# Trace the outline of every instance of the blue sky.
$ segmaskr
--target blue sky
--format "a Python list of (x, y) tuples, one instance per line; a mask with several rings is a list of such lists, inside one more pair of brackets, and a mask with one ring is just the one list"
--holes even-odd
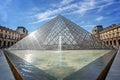
[(107, 27), (111, 25), (112, 24), (120, 24), (120, 0), (4, 0), (0, 0), (0, 25), (5, 26), (11, 29), (15, 30), (17, 27), (18, 26), (25, 26), (29, 31), (30, 34), (32, 32), (47, 22), (51, 19), (60, 14), (64, 16), (82, 27), (90, 32), (95, 25), (102, 25), (105, 27)]

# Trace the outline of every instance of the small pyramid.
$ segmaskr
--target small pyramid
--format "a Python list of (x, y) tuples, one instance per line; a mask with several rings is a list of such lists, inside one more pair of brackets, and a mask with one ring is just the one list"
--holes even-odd
[(30, 34), (26, 37), (21, 40), (11, 47), (8, 49), (16, 49), (29, 50), (33, 49), (31, 50), (57, 50), (61, 47), (62, 50), (71, 50), (88, 49), (108, 49), (100, 40), (96, 38), (90, 33), (81, 27), (71, 21), (60, 15), (58, 15), (58, 16), (54, 18), (44, 25), (35, 31)]

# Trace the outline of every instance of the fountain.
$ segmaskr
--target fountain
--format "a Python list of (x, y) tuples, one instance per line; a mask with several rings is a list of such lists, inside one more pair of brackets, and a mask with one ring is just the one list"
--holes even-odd
[(62, 36), (59, 36), (59, 52), (61, 52), (62, 48)]
[(62, 66), (62, 52), (61, 54), (62, 47), (62, 36), (59, 36), (59, 42), (58, 47), (59, 45), (58, 49), (59, 47), (58, 51), (59, 57), (59, 62), (58, 66)]

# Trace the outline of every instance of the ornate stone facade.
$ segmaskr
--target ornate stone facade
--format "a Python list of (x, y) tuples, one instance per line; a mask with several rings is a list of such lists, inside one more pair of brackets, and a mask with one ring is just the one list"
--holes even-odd
[(96, 37), (103, 41), (107, 46), (111, 46), (116, 47), (114, 46), (119, 47), (120, 45), (120, 24), (118, 25), (114, 24), (106, 28), (103, 28), (101, 25), (101, 29), (103, 30), (99, 30), (98, 27), (100, 26), (95, 26), (92, 31), (92, 34)]
[(1, 26), (0, 27), (0, 49), (5, 48), (7, 48), (11, 46), (16, 43), (16, 42), (20, 40), (27, 35), (28, 35), (28, 32), (25, 28), (25, 32), (26, 30), (27, 32), (22, 34), (18, 32), (8, 28)]

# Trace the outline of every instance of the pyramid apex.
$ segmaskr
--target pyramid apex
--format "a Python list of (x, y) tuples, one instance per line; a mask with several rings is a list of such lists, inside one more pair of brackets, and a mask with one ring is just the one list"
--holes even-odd
[(61, 17), (59, 18), (63, 17), (65, 17), (60, 14), (55, 17)]
[(58, 16), (62, 16), (60, 13)]

